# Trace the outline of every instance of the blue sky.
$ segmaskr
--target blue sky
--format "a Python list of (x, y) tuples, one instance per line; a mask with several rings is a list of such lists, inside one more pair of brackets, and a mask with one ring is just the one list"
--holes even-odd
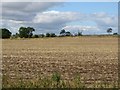
[[(62, 5), (57, 7), (50, 8), (49, 10), (61, 11), (62, 12), (70, 11), (84, 13), (86, 14), (97, 13), (103, 12), (109, 15), (111, 15), (115, 16), (113, 15), (117, 16), (118, 14), (118, 3), (116, 2), (67, 2)], [(89, 25), (94, 26), (97, 24), (93, 21), (81, 21), (83, 22), (79, 21), (75, 21), (77, 22), (71, 22), (66, 25)], [(88, 34), (90, 33), (93, 34), (97, 34), (97, 32), (92, 33), (94, 32), (88, 32), (87, 30)], [(117, 30), (114, 31), (117, 32)], [(99, 32), (102, 33), (102, 31)], [(104, 31), (103, 33), (105, 33)]]
[(62, 5), (57, 7), (51, 8), (51, 10), (64, 11), (75, 11), (84, 13), (88, 13), (101, 12), (106, 12), (110, 14), (117, 14), (118, 12), (118, 3), (116, 2), (67, 2)]
[(118, 18), (118, 3), (116, 2), (35, 2), (37, 3), (33, 2), (5, 2), (7, 3), (3, 3), (2, 10), (3, 10), (2, 13), (3, 17), (2, 18), (2, 26), (7, 28), (11, 30), (14, 33), (18, 32), (19, 27), (23, 26), (28, 27), (26, 26), (31, 26), (35, 28), (36, 29), (35, 33), (45, 33), (50, 32), (48, 33), (54, 32), (57, 34), (59, 33), (61, 29), (65, 29), (74, 33), (77, 33), (78, 29), (79, 31), (83, 31), (83, 34), (106, 34), (106, 30), (110, 27), (113, 28), (113, 33), (118, 32), (117, 26)]

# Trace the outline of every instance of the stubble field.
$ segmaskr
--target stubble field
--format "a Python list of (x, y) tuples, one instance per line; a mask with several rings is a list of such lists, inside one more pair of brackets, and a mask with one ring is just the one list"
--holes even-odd
[[(79, 87), (79, 85), (75, 85), (74, 81), (73, 83), (74, 78), (78, 77), (79, 75), (81, 83), (86, 87), (103, 87), (98, 85), (102, 83), (109, 85), (106, 87), (115, 87), (117, 86), (118, 74), (118, 41), (117, 37), (111, 37), (113, 36), (107, 37), (96, 37), (84, 36), (82, 37), (61, 37), (49, 38), (29, 39), (10, 39), (2, 40), (2, 63), (3, 69), (2, 67), (3, 79), (3, 87), (22, 87), (23, 83), (27, 85), (23, 87), (30, 87), (30, 84), (28, 85), (29, 82), (32, 82), (32, 86), (41, 87), (52, 87), (52, 85), (44, 84), (46, 85), (40, 86), (41, 78), (45, 78), (46, 77), (50, 78), (55, 71), (61, 75), (61, 80), (62, 80), (68, 84), (67, 81), (70, 84), (65, 86), (68, 87)], [(18, 84), (22, 84), (21, 86)], [(49, 86), (44, 86), (47, 85)]]

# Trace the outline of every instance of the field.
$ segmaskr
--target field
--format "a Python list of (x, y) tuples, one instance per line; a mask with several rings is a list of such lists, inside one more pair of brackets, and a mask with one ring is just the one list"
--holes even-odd
[[(88, 87), (117, 87), (118, 73), (118, 39), (117, 37), (107, 36), (100, 37), (96, 36), (83, 36), (81, 37), (61, 37), (49, 38), (27, 39), (7, 39), (2, 40), (2, 54), (3, 52), (2, 59), (3, 57), (2, 62), (3, 69), (2, 67), (3, 77), (3, 87), (34, 87), (47, 87), (49, 88), (54, 87), (52, 82), (50, 82), (51, 78), (54, 73), (59, 73), (61, 76), (61, 80), (60, 82), (64, 81), (64, 85), (60, 87), (80, 87), (81, 83), (84, 87), (90, 88)], [(76, 79), (74, 79), (77, 78), (77, 82)], [(43, 84), (44, 81), (44, 86)]]

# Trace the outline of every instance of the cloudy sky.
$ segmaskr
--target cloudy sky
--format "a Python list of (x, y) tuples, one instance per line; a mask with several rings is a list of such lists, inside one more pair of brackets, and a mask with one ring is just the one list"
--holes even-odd
[(45, 33), (49, 32), (50, 33), (55, 32), (53, 33), (59, 34), (59, 33), (61, 29), (66, 29), (64, 30), (69, 31), (74, 34), (78, 32), (78, 31), (82, 31), (84, 35), (85, 34), (106, 34), (106, 30), (110, 27), (113, 28), (113, 33), (116, 32), (118, 32), (118, 3), (116, 2), (5, 2), (3, 3), (2, 4), (2, 18), (0, 21), (2, 21), (2, 26), (3, 28), (7, 28), (13, 33), (14, 33), (18, 32), (19, 28), (19, 27), (23, 26), (28, 27), (28, 26), (33, 27), (36, 29), (35, 33)]

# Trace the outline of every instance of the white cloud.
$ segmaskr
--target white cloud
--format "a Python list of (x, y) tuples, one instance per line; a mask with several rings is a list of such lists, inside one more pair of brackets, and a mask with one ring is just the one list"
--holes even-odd
[(33, 20), (34, 23), (59, 23), (57, 22), (61, 23), (65, 23), (69, 22), (83, 19), (84, 16), (80, 13), (76, 12), (66, 12), (52, 11), (46, 11), (48, 12), (38, 13)]
[[(62, 28), (64, 28), (68, 30), (87, 30), (91, 31), (91, 32), (96, 30), (96, 32), (101, 30), (102, 31), (106, 32), (106, 31), (108, 27), (112, 27), (113, 29), (118, 30), (116, 29), (117, 25), (117, 16), (109, 15), (108, 14), (104, 12), (89, 14), (83, 14), (79, 12), (67, 12), (51, 11), (45, 11), (47, 12), (38, 13), (33, 20), (33, 22), (39, 24), (46, 27), (41, 28), (44, 30), (45, 29), (54, 30), (52, 29), (59, 30)], [(85, 26), (79, 25), (66, 26), (66, 24), (73, 22), (77, 22), (75, 21), (80, 22), (86, 22), (87, 24), (87, 21), (91, 21), (95, 23), (96, 23), (97, 26), (92, 26), (94, 25), (90, 26), (89, 24)]]
[(117, 16), (111, 15), (108, 14), (104, 12), (99, 12), (101, 13), (95, 13), (90, 15), (91, 19), (92, 20), (96, 22), (98, 26), (102, 26), (111, 27), (117, 27), (118, 20)]
[(63, 28), (63, 29), (71, 31), (75, 31), (73, 30), (77, 31), (75, 30), (80, 31), (88, 31), (91, 30), (89, 31), (93, 30), (97, 30), (98, 32), (99, 28), (95, 26), (87, 26), (75, 25), (69, 25), (64, 27)]
[(2, 14), (3, 18), (11, 19), (22, 20), (29, 20), (33, 18), (36, 14), (36, 13), (45, 11), (46, 10), (57, 5), (61, 4), (62, 3), (54, 2), (39, 2), (41, 3), (35, 2), (5, 2), (3, 3), (2, 4)]
[[(89, 14), (84, 14), (79, 12), (65, 11), (61, 11), (63, 12), (52, 10), (50, 11), (49, 9), (55, 6), (60, 5), (62, 4), (58, 2), (22, 2), (4, 2), (2, 6), (2, 26), (7, 28), (11, 29), (12, 32), (17, 32), (19, 27), (24, 26), (31, 26), (35, 28), (36, 28), (36, 32), (40, 32), (44, 33), (49, 32), (53, 32), (57, 33), (63, 28), (64, 28), (71, 31), (78, 30), (91, 31), (91, 32), (96, 30), (96, 32), (99, 31), (105, 31), (109, 27), (111, 27), (117, 31), (118, 24), (118, 20), (117, 16), (108, 14), (104, 12)], [(75, 22), (86, 22), (86, 24), (84, 25), (79, 25), (75, 24)], [(88, 24), (87, 26), (87, 21), (93, 22), (97, 25), (96, 26), (90, 25)], [(72, 21), (74, 24), (75, 25), (69, 25)]]
[(81, 25), (68, 25), (64, 27), (61, 29), (66, 29), (64, 30), (69, 31), (73, 33), (73, 34), (77, 34), (77, 32), (82, 32), (84, 34), (96, 34), (101, 31), (100, 30), (97, 26), (83, 25), (85, 26)]
[(65, 27), (67, 23), (68, 23), (76, 21), (82, 21), (83, 17), (84, 17), (86, 16), (78, 12), (63, 12), (57, 11), (51, 10), (53, 11), (47, 11), (40, 13), (37, 14), (33, 19), (33, 23), (37, 25), (34, 25), (40, 29), (38, 30), (42, 29), (40, 30), (45, 30), (47, 32), (54, 32), (58, 33), (62, 28), (63, 27)]
[(24, 21), (20, 21), (12, 20), (7, 21), (10, 23), (22, 24), (27, 23)]
[[(107, 28), (111, 27), (113, 29), (113, 32), (118, 32), (118, 16), (117, 15), (112, 15), (112, 14), (111, 15), (107, 13), (104, 12), (94, 13), (90, 15), (90, 17), (89, 17), (91, 21), (94, 21), (97, 24), (97, 27), (101, 30), (101, 32), (106, 32)], [(91, 17), (91, 18), (90, 18)]]
[(11, 32), (15, 34), (16, 33), (17, 33), (20, 26), (26, 26), (22, 23), (25, 23), (23, 21), (19, 21), (9, 20), (1, 20), (2, 23), (1, 24), (2, 27), (5, 28), (9, 29)]

